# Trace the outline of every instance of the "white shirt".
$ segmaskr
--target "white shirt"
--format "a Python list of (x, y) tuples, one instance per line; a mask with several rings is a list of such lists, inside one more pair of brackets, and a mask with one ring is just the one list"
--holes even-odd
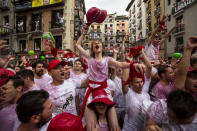
[(54, 86), (50, 84), (49, 85), (46, 89), (49, 93), (50, 94), (50, 98), (55, 106), (54, 110), (53, 111), (54, 115), (57, 115), (61, 113), (66, 112), (76, 115), (77, 115), (75, 99), (76, 93), (75, 89), (81, 86), (81, 82), (80, 80), (68, 79), (64, 81), (64, 83), (58, 86)]
[(156, 62), (154, 61), (158, 60), (159, 55), (160, 43), (157, 44), (157, 46), (153, 46), (152, 43), (148, 46), (148, 44), (145, 45), (145, 53), (150, 60), (152, 62)]
[(125, 96), (126, 107), (126, 111), (123, 128), (123, 131), (143, 131), (145, 126), (146, 118), (146, 112), (148, 108), (152, 102), (150, 101), (150, 97), (148, 93), (147, 92), (147, 88), (149, 87), (151, 80), (152, 79), (147, 79), (149, 80), (146, 80), (142, 90), (141, 94), (139, 94), (133, 91), (132, 87), (130, 88)]

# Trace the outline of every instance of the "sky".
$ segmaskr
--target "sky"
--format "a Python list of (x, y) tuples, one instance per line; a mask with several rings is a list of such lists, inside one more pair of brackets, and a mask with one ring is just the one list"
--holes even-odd
[(96, 7), (100, 9), (104, 9), (107, 10), (108, 14), (115, 13), (116, 11), (118, 15), (127, 15), (129, 14), (125, 11), (127, 6), (131, 0), (85, 0), (86, 12), (87, 12), (89, 8), (94, 7)]

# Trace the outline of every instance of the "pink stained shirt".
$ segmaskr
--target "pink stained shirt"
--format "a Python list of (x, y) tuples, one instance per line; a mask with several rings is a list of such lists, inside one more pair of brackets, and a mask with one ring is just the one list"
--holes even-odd
[(147, 56), (150, 60), (151, 62), (155, 62), (157, 59), (158, 61), (159, 55), (160, 43), (159, 43), (155, 46), (153, 46), (152, 42), (148, 47), (148, 44), (146, 44), (145, 48), (145, 52)]
[(6, 105), (3, 109), (0, 110), (0, 131), (11, 131), (16, 130), (19, 124), (19, 123), (16, 112), (15, 113), (16, 105), (17, 104), (8, 104), (10, 105)]
[(151, 93), (152, 97), (153, 95), (152, 99), (155, 101), (159, 99), (167, 99), (167, 97), (172, 91), (176, 90), (175, 86), (174, 85), (174, 81), (170, 82), (168, 82), (170, 83), (166, 85), (162, 83), (159, 81), (154, 87)]
[(50, 83), (52, 80), (51, 76), (47, 75), (49, 74), (44, 74), (41, 79), (34, 78), (34, 81), (39, 88), (41, 89), (45, 89), (49, 82)]
[(167, 112), (167, 105), (166, 100), (162, 99), (161, 99), (157, 101), (152, 104), (151, 105), (148, 110), (147, 113), (150, 118), (157, 123), (161, 125), (162, 131), (196, 131), (197, 129), (197, 118), (196, 116), (192, 123), (188, 124), (180, 125), (178, 125), (169, 118)]
[(30, 91), (36, 90), (40, 90), (40, 89), (35, 83), (30, 89), (26, 90), (23, 91), (23, 94), (26, 93)]
[[(73, 79), (84, 81), (87, 79), (88, 75), (84, 73), (78, 74), (80, 75), (75, 74), (73, 70), (71, 68), (70, 73), (70, 78)], [(86, 89), (84, 88), (76, 88), (76, 95), (80, 96), (79, 97), (80, 103), (80, 109), (81, 107), (82, 106), (85, 95)]]
[(108, 75), (109, 61), (113, 58), (109, 57), (105, 57), (100, 61), (98, 63), (98, 60), (97, 62), (95, 58), (91, 57), (90, 56), (87, 60), (89, 73), (89, 79), (93, 81), (103, 82), (104, 81), (108, 79)]

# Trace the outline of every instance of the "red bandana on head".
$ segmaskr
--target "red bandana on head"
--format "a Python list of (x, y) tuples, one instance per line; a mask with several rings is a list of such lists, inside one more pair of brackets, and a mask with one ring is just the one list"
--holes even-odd
[(141, 50), (142, 50), (143, 46), (142, 45), (138, 45), (137, 49), (136, 47), (131, 47), (130, 50), (130, 56), (134, 56), (134, 57), (139, 55)]
[(133, 66), (134, 63), (131, 63), (130, 66), (129, 78), (127, 80), (124, 84), (125, 85), (129, 84), (132, 79), (135, 78), (142, 78), (143, 82), (145, 81), (144, 75), (144, 71), (143, 70), (143, 74), (137, 72)]

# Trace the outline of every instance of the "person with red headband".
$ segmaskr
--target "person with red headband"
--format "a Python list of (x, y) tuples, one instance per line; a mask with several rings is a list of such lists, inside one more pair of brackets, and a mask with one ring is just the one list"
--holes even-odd
[(76, 115), (77, 115), (75, 99), (76, 93), (75, 89), (78, 87), (81, 87), (82, 83), (79, 79), (76, 80), (67, 78), (66, 80), (65, 77), (65, 69), (64, 67), (67, 63), (64, 61), (52, 60), (48, 65), (48, 69), (49, 75), (53, 78), (52, 82), (47, 85), (45, 89), (46, 90), (47, 90), (50, 95), (50, 98), (55, 106), (55, 107), (52, 114), (57, 115), (64, 112), (70, 113)]
[(150, 97), (148, 93), (149, 87), (151, 80), (151, 74), (152, 66), (150, 61), (144, 52), (144, 49), (143, 48), (142, 51), (143, 61), (146, 66), (145, 71), (144, 69), (145, 74), (143, 73), (138, 73), (131, 65), (130, 68), (129, 77), (125, 83), (124, 81), (127, 76), (128, 76), (128, 72), (124, 71), (123, 74), (123, 84), (122, 89), (125, 96), (125, 112), (126, 112), (124, 120), (123, 131), (129, 131), (133, 130), (138, 131), (142, 131), (145, 129), (146, 117), (146, 112), (151, 103)]
[[(87, 27), (84, 27), (82, 31), (82, 34), (78, 40), (76, 46), (79, 51), (79, 53), (83, 55), (87, 60), (89, 72), (89, 83), (88, 87), (82, 108), (82, 112), (83, 112), (83, 108), (86, 104), (87, 101), (87, 106), (92, 100), (92, 95), (94, 95), (94, 92), (101, 90), (106, 92), (109, 99), (110, 101), (111, 96), (110, 91), (107, 84), (108, 74), (108, 69), (110, 66), (122, 68), (128, 68), (130, 67), (130, 63), (123, 62), (119, 62), (110, 57), (105, 57), (104, 51), (104, 47), (102, 43), (101, 42), (97, 40), (92, 42), (91, 49), (91, 54), (89, 54), (82, 48), (81, 44), (83, 40), (86, 33), (87, 33), (88, 29)], [(86, 107), (85, 110), (85, 115), (87, 123), (87, 131), (92, 130), (92, 129), (95, 125), (96, 121), (96, 117), (95, 112)], [(114, 107), (110, 108), (108, 113), (109, 125), (111, 126), (112, 130), (120, 130), (117, 120), (116, 112)], [(137, 64), (134, 64), (135, 68), (140, 68), (142, 71), (142, 66)]]

